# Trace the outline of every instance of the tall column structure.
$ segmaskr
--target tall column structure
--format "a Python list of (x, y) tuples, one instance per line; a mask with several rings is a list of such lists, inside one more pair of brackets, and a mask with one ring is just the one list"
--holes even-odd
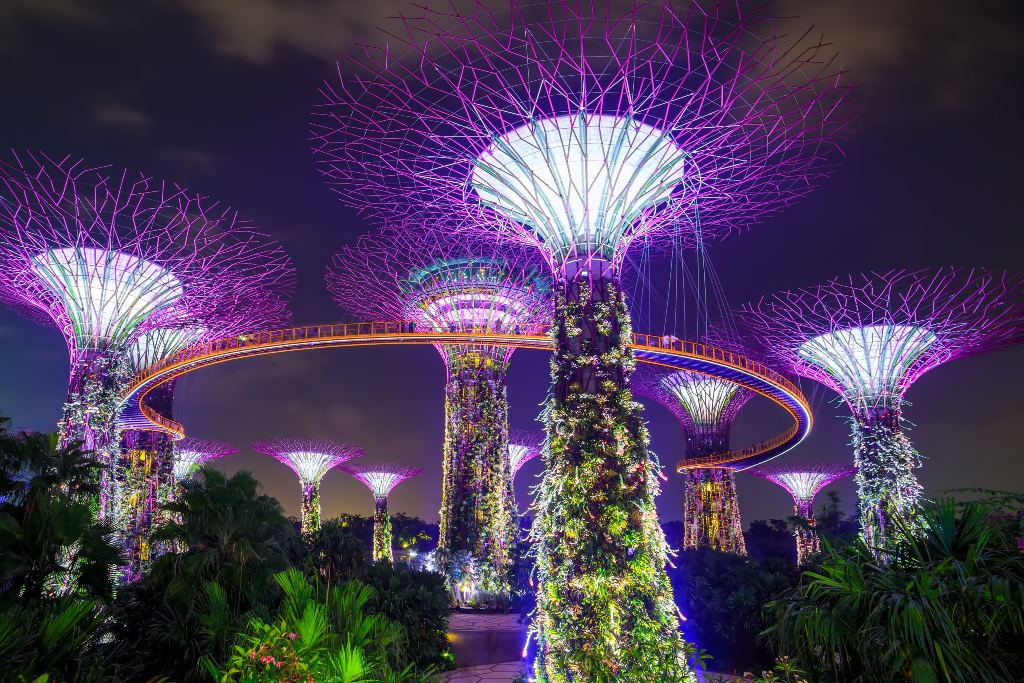
[(821, 541), (817, 531), (813, 511), (814, 497), (825, 487), (854, 473), (854, 469), (847, 466), (835, 464), (788, 465), (784, 464), (776, 465), (772, 464), (745, 471), (747, 473), (774, 483), (786, 490), (794, 500), (795, 514), (799, 522), (794, 529), (797, 563), (803, 565), (808, 559), (821, 552)]
[(388, 495), (398, 484), (423, 473), (422, 468), (386, 463), (375, 463), (373, 464), (355, 464), (342, 468), (362, 483), (367, 486), (374, 498), (373, 534), (372, 557), (374, 562), (382, 561), (393, 562), (392, 539), (392, 527), (388, 510)]
[[(410, 320), (417, 330), (428, 332), (475, 332), (487, 337), (509, 333), (539, 333), (550, 321), (550, 285), (539, 262), (532, 261), (523, 250), (511, 247), (499, 249), (478, 240), (439, 240), (425, 225), (408, 222), (360, 238), (355, 246), (344, 248), (336, 257), (327, 276), (329, 289), (341, 307), (365, 319), (397, 321)], [(444, 440), (442, 452), (442, 504), (436, 565), (447, 575), (453, 599), (458, 602), (479, 592), (505, 595), (508, 591), (509, 554), (517, 535), (511, 535), (514, 513), (507, 501), (508, 404), (506, 378), (512, 347), (483, 343), (436, 345), (446, 367)]]
[(1024, 277), (1006, 272), (945, 268), (864, 273), (835, 279), (821, 285), (779, 293), (744, 307), (737, 316), (767, 357), (785, 365), (791, 372), (820, 382), (841, 395), (851, 413), (851, 433), (859, 498), (862, 537), (869, 546), (883, 552), (889, 543), (898, 542), (896, 519), (906, 529), (915, 529), (921, 489), (914, 470), (921, 466), (921, 457), (904, 432), (904, 394), (922, 374), (948, 361), (1024, 341)]
[(683, 429), (686, 441), (684, 484), (683, 519), (684, 527), (683, 548), (709, 547), (721, 551), (746, 554), (735, 484), (735, 474), (733, 468), (709, 465), (703, 461), (711, 456), (727, 453), (730, 448), (729, 434), (733, 423), (742, 408), (752, 396), (752, 392), (728, 381), (687, 371), (675, 371), (645, 367), (636, 374), (634, 385), (636, 392), (653, 400), (667, 408), (675, 415)]
[(301, 533), (307, 537), (319, 531), (321, 510), (319, 491), (321, 481), (328, 471), (348, 461), (363, 455), (364, 451), (358, 447), (347, 444), (324, 440), (300, 438), (296, 439), (272, 439), (253, 442), (252, 449), (270, 456), (291, 468), (299, 476), (301, 493)]
[(830, 48), (799, 31), (764, 25), (763, 40), (756, 36), (757, 22), (771, 13), (762, 6), (659, 2), (616, 5), (551, 1), (492, 8), (484, 3), (430, 10), (386, 27), (386, 45), (368, 45), (339, 72), (341, 82), (324, 84), (324, 104), (314, 111), (312, 144), (326, 178), (347, 203), (373, 215), (433, 215), (465, 230), (532, 246), (546, 258), (556, 282), (551, 399), (546, 409), (549, 452), (533, 530), (538, 550), (538, 602), (534, 624), (540, 647), (534, 674), (542, 681), (560, 683), (579, 680), (674, 681), (691, 678), (665, 565), (668, 557), (654, 505), (660, 465), (648, 454), (646, 426), (627, 386), (635, 362), (628, 346), (631, 328), (619, 271), (632, 244), (689, 243), (724, 236), (784, 207), (826, 176), (845, 128), (844, 103), (848, 91)]

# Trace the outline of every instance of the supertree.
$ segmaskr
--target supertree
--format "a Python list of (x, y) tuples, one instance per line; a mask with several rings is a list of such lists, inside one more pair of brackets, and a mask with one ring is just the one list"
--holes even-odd
[(798, 522), (794, 528), (798, 564), (803, 564), (811, 557), (821, 551), (821, 541), (816, 529), (813, 511), (813, 502), (816, 495), (825, 487), (854, 473), (854, 468), (836, 464), (785, 465), (787, 464), (764, 466), (747, 470), (746, 473), (772, 482), (785, 489), (793, 498)]
[(71, 366), (68, 396), (60, 423), (61, 441), (80, 442), (104, 463), (97, 515), (123, 529), (124, 519), (117, 460), (120, 449), (117, 420), (121, 398), (131, 371), (128, 347), (145, 332), (216, 318), (215, 311), (243, 305), (235, 299), (247, 292), (261, 292), (289, 286), (294, 272), (282, 249), (236, 215), (233, 210), (179, 186), (137, 174), (93, 166), (71, 158), (25, 152), (0, 162), (0, 299), (33, 318), (58, 327), (67, 341)]
[(308, 439), (270, 439), (251, 443), (252, 449), (273, 457), (290, 468), (299, 476), (301, 491), (301, 531), (304, 536), (308, 536), (319, 531), (321, 508), (319, 494), (320, 482), (327, 472), (341, 464), (363, 455), (364, 451), (356, 446), (326, 440)]
[(323, 92), (324, 104), (313, 112), (312, 143), (324, 174), (345, 202), (370, 214), (435, 215), (470, 231), (531, 246), (545, 255), (557, 282), (554, 326), (553, 392), (546, 411), (549, 446), (533, 531), (537, 543), (539, 588), (535, 630), (541, 641), (535, 671), (540, 680), (672, 681), (691, 677), (665, 566), (667, 551), (654, 506), (658, 465), (648, 453), (646, 427), (627, 387), (634, 360), (627, 346), (631, 326), (619, 274), (624, 255), (634, 242), (690, 242), (728, 234), (786, 206), (827, 174), (845, 124), (842, 73), (826, 44), (767, 26), (760, 40), (751, 29), (769, 14), (764, 5), (653, 2), (628, 4), (621, 10), (607, 4), (553, 0), (510, 4), (504, 12), (474, 2), (465, 12), (453, 4), (390, 25), (387, 45), (367, 45)]
[(735, 484), (735, 470), (726, 466), (709, 466), (702, 461), (709, 456), (729, 452), (729, 433), (736, 416), (754, 394), (730, 381), (693, 372), (644, 366), (634, 376), (633, 385), (637, 394), (652, 399), (667, 408), (675, 415), (683, 429), (686, 440), (685, 457), (683, 518), (684, 528), (683, 548), (709, 547), (726, 552), (746, 554)]
[(509, 535), (514, 540), (518, 540), (520, 536), (519, 508), (516, 499), (514, 483), (516, 475), (525, 463), (541, 455), (543, 448), (543, 434), (527, 430), (511, 430), (509, 434), (507, 465), (506, 500), (506, 508), (512, 512), (509, 516)]
[(392, 527), (388, 510), (387, 499), (391, 491), (399, 484), (408, 479), (422, 474), (422, 468), (386, 463), (377, 463), (373, 464), (355, 464), (342, 468), (369, 488), (374, 500), (373, 549), (373, 562), (383, 560), (393, 562), (392, 543)]
[(776, 294), (741, 309), (739, 320), (763, 348), (764, 354), (789, 368), (792, 372), (825, 384), (841, 396), (852, 413), (851, 427), (860, 509), (861, 534), (869, 546), (879, 549), (898, 539), (892, 528), (896, 518), (912, 530), (921, 489), (913, 469), (920, 467), (920, 456), (904, 432), (903, 404), (906, 391), (924, 373), (950, 360), (1017, 343), (1024, 339), (1024, 280), (1020, 276), (986, 270), (945, 268), (875, 272), (833, 279), (821, 285)]
[[(537, 332), (550, 321), (550, 287), (541, 264), (530, 260), (526, 251), (513, 247), (499, 249), (481, 240), (440, 240), (424, 225), (408, 222), (363, 236), (336, 256), (326, 278), (328, 287), (342, 309), (375, 320), (412, 320), (421, 329), (442, 332)], [(513, 347), (481, 344), (437, 345), (447, 370), (438, 564), (452, 585), (463, 585), (463, 592), (507, 593), (508, 552), (519, 533), (510, 537), (515, 515), (507, 503), (508, 406), (506, 376)], [(476, 574), (479, 585), (470, 586), (464, 577)], [(466, 564), (472, 564), (477, 570), (468, 572)]]
[(194, 438), (186, 438), (174, 444), (173, 455), (172, 475), (175, 486), (190, 477), (203, 465), (207, 462), (239, 452), (237, 448), (230, 444), (218, 441)]

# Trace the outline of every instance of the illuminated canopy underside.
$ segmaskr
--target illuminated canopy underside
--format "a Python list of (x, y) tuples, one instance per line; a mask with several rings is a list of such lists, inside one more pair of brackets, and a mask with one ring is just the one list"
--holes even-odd
[(143, 333), (128, 347), (127, 354), (129, 360), (134, 371), (139, 371), (148, 367), (160, 360), (171, 355), (197, 341), (203, 336), (203, 330), (198, 328), (183, 329), (160, 328)]
[(290, 453), (282, 453), (279, 458), (282, 462), (289, 465), (296, 473), (304, 484), (318, 483), (329, 470), (347, 460), (348, 458), (326, 453), (310, 452), (292, 452)]
[(359, 479), (369, 488), (376, 499), (382, 499), (387, 497), (393, 488), (406, 479), (407, 476), (396, 472), (376, 471), (362, 471), (354, 475)]
[(803, 501), (811, 501), (822, 488), (838, 478), (833, 474), (822, 472), (803, 472), (795, 471), (773, 475), (774, 479), (782, 486), (788, 490), (795, 499)]
[(689, 156), (677, 146), (669, 134), (626, 117), (585, 113), (531, 121), (495, 139), (488, 149), (476, 159), (470, 183), (481, 203), (512, 219), (530, 227), (549, 248), (558, 264), (574, 256), (597, 256), (611, 261), (627, 227), (645, 210), (667, 201), (677, 186), (687, 180)]
[(739, 389), (738, 385), (728, 381), (691, 372), (679, 371), (667, 375), (660, 380), (662, 387), (677, 399), (694, 424), (700, 426), (717, 425), (721, 421), (723, 413)]
[(510, 443), (508, 447), (509, 459), (513, 477), (520, 470), (525, 463), (539, 455), (539, 450), (533, 446), (514, 444)]
[(182, 296), (182, 288), (178, 279), (168, 270), (138, 257), (119, 252), (85, 248), (63, 248), (41, 253), (32, 258), (32, 269), (50, 291), (61, 303), (79, 348), (94, 348), (126, 339), (138, 325), (155, 312), (174, 303)]
[(798, 352), (802, 359), (822, 369), (840, 385), (844, 397), (852, 403), (872, 402), (882, 398), (901, 396), (905, 389), (904, 378), (916, 359), (936, 341), (936, 336), (925, 328), (905, 325), (872, 325), (841, 330), (820, 335), (800, 345)]

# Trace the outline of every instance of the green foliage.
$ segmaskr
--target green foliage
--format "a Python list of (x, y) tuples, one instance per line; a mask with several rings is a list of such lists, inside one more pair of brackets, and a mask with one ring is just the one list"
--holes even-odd
[(681, 609), (687, 618), (685, 629), (687, 635), (711, 656), (714, 668), (740, 671), (769, 667), (775, 655), (759, 637), (759, 633), (768, 626), (763, 616), (763, 606), (798, 584), (801, 573), (792, 562), (776, 558), (768, 558), (761, 562), (735, 554), (703, 548), (682, 551), (675, 562), (677, 568), (671, 573), (674, 592)]
[(1024, 680), (1024, 663), (1018, 654), (1024, 638), (1024, 554), (1019, 553), (1013, 539), (987, 523), (988, 511), (973, 502), (959, 506), (950, 501), (920, 511), (918, 533), (902, 527), (903, 542), (893, 545), (883, 563), (861, 542), (843, 551), (829, 553), (819, 571), (807, 573), (799, 588), (768, 606), (774, 622), (765, 632), (781, 651), (796, 660), (820, 680), (866, 681), (965, 682)]
[(251, 619), (224, 668), (219, 668), (210, 660), (205, 663), (217, 682), (252, 681), (317, 681), (345, 683), (359, 683), (384, 680), (399, 682), (432, 679), (432, 671), (414, 672), (411, 666), (397, 671), (392, 667), (395, 650), (400, 648), (407, 635), (400, 625), (379, 614), (368, 614), (367, 609), (374, 592), (371, 588), (357, 581), (326, 587), (322, 601), (313, 595), (317, 590), (299, 571), (291, 569), (274, 576), (284, 595), (276, 614), (269, 623), (260, 619)]

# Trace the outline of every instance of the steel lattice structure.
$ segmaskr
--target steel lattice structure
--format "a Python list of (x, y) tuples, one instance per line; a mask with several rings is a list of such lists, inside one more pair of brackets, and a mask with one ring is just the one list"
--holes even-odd
[[(630, 329), (618, 271), (629, 246), (637, 241), (698, 240), (727, 235), (783, 208), (826, 176), (846, 127), (845, 105), (849, 91), (828, 45), (764, 25), (762, 40), (754, 32), (768, 12), (763, 6), (657, 2), (628, 4), (624, 9), (584, 2), (512, 2), (501, 12), (475, 2), (465, 12), (454, 3), (392, 24), (385, 47), (367, 46), (323, 92), (324, 103), (313, 112), (312, 144), (326, 178), (345, 202), (371, 215), (432, 216), (477, 232), (531, 246), (543, 253), (556, 277), (554, 392), (547, 413), (551, 462), (539, 490), (536, 535), (540, 584), (536, 628), (542, 644), (537, 676), (559, 680), (616, 676), (617, 680), (677, 680), (689, 677), (664, 564), (666, 550), (653, 503), (658, 484), (646, 447), (643, 421), (625, 389), (633, 361), (623, 341)], [(617, 525), (618, 503), (630, 511), (633, 529), (615, 541), (575, 542), (566, 520), (598, 520), (579, 533), (606, 536)], [(649, 564), (657, 578), (641, 586), (625, 577), (600, 583), (591, 573), (601, 567)], [(662, 632), (657, 649), (631, 633)], [(609, 476), (581, 474), (595, 466), (610, 468)], [(586, 436), (569, 426), (582, 423), (596, 425)], [(615, 558), (582, 557), (597, 547)], [(642, 549), (627, 541), (636, 535), (647, 540)]]
[(369, 488), (374, 500), (373, 551), (372, 555), (374, 562), (385, 560), (389, 563), (393, 562), (392, 542), (392, 527), (389, 516), (387, 499), (391, 491), (400, 483), (423, 473), (422, 468), (386, 463), (375, 463), (371, 464), (355, 464), (342, 468)]
[(326, 440), (298, 438), (284, 438), (256, 441), (251, 444), (252, 449), (270, 456), (292, 469), (299, 476), (301, 492), (301, 532), (307, 536), (319, 532), (321, 509), (319, 494), (320, 482), (327, 472), (341, 464), (365, 454), (361, 448), (352, 445)]
[(773, 465), (747, 470), (747, 473), (772, 482), (783, 488), (790, 494), (794, 501), (796, 516), (800, 518), (800, 522), (794, 529), (798, 564), (803, 564), (811, 557), (821, 551), (821, 541), (816, 529), (813, 511), (813, 502), (816, 495), (825, 487), (854, 473), (854, 468), (842, 465), (825, 463), (805, 465)]
[[(130, 438), (122, 458), (116, 417), (124, 387), (134, 369), (132, 351), (146, 335), (157, 335), (159, 330), (210, 327), (256, 304), (275, 301), (278, 314), (284, 310), (282, 294), (290, 288), (295, 273), (282, 249), (229, 208), (174, 184), (69, 158), (24, 151), (0, 162), (0, 299), (33, 319), (56, 326), (66, 338), (71, 361), (68, 397), (61, 420), (62, 441), (80, 441), (108, 466), (103, 470), (98, 515), (119, 530), (132, 566), (139, 563), (152, 509), (153, 467), (169, 469), (167, 443), (159, 455), (140, 439)], [(280, 315), (265, 317), (266, 324), (278, 324), (287, 318)]]
[(173, 467), (174, 482), (179, 482), (189, 477), (200, 467), (207, 462), (227, 456), (238, 452), (238, 448), (228, 443), (212, 440), (193, 438), (186, 438), (174, 444)]
[[(421, 329), (440, 332), (537, 333), (549, 323), (551, 315), (550, 287), (541, 263), (519, 248), (500, 248), (480, 240), (441, 240), (427, 226), (408, 222), (360, 238), (356, 245), (343, 249), (335, 258), (326, 280), (335, 300), (347, 311), (376, 320), (413, 320)], [(470, 589), (497, 593), (509, 590), (505, 576), (517, 521), (504, 493), (510, 478), (507, 467), (508, 423), (506, 373), (513, 348), (481, 344), (436, 346), (447, 367), (445, 394), (445, 431), (438, 563), (454, 585), (461, 571), (450, 557), (468, 554), (480, 568), (481, 585)]]
[[(708, 456), (729, 451), (729, 435), (732, 424), (739, 412), (752, 396), (752, 392), (726, 380), (686, 371), (677, 371), (645, 366), (634, 375), (632, 386), (638, 395), (647, 397), (666, 407), (677, 417), (686, 437), (686, 459), (698, 463)], [(683, 520), (684, 526), (683, 548), (710, 547), (721, 551), (746, 554), (741, 519), (736, 491), (734, 469), (726, 467), (708, 467), (697, 464), (683, 468), (684, 482)]]
[(946, 267), (930, 269), (875, 272), (838, 278), (818, 286), (780, 293), (743, 308), (738, 317), (764, 348), (764, 354), (798, 374), (825, 384), (841, 395), (852, 413), (852, 434), (861, 512), (862, 535), (871, 546), (881, 548), (890, 540), (893, 519), (899, 517), (912, 526), (921, 488), (913, 470), (920, 466), (920, 456), (903, 431), (904, 392), (925, 372), (952, 360), (1024, 341), (1024, 277), (1003, 272)]

